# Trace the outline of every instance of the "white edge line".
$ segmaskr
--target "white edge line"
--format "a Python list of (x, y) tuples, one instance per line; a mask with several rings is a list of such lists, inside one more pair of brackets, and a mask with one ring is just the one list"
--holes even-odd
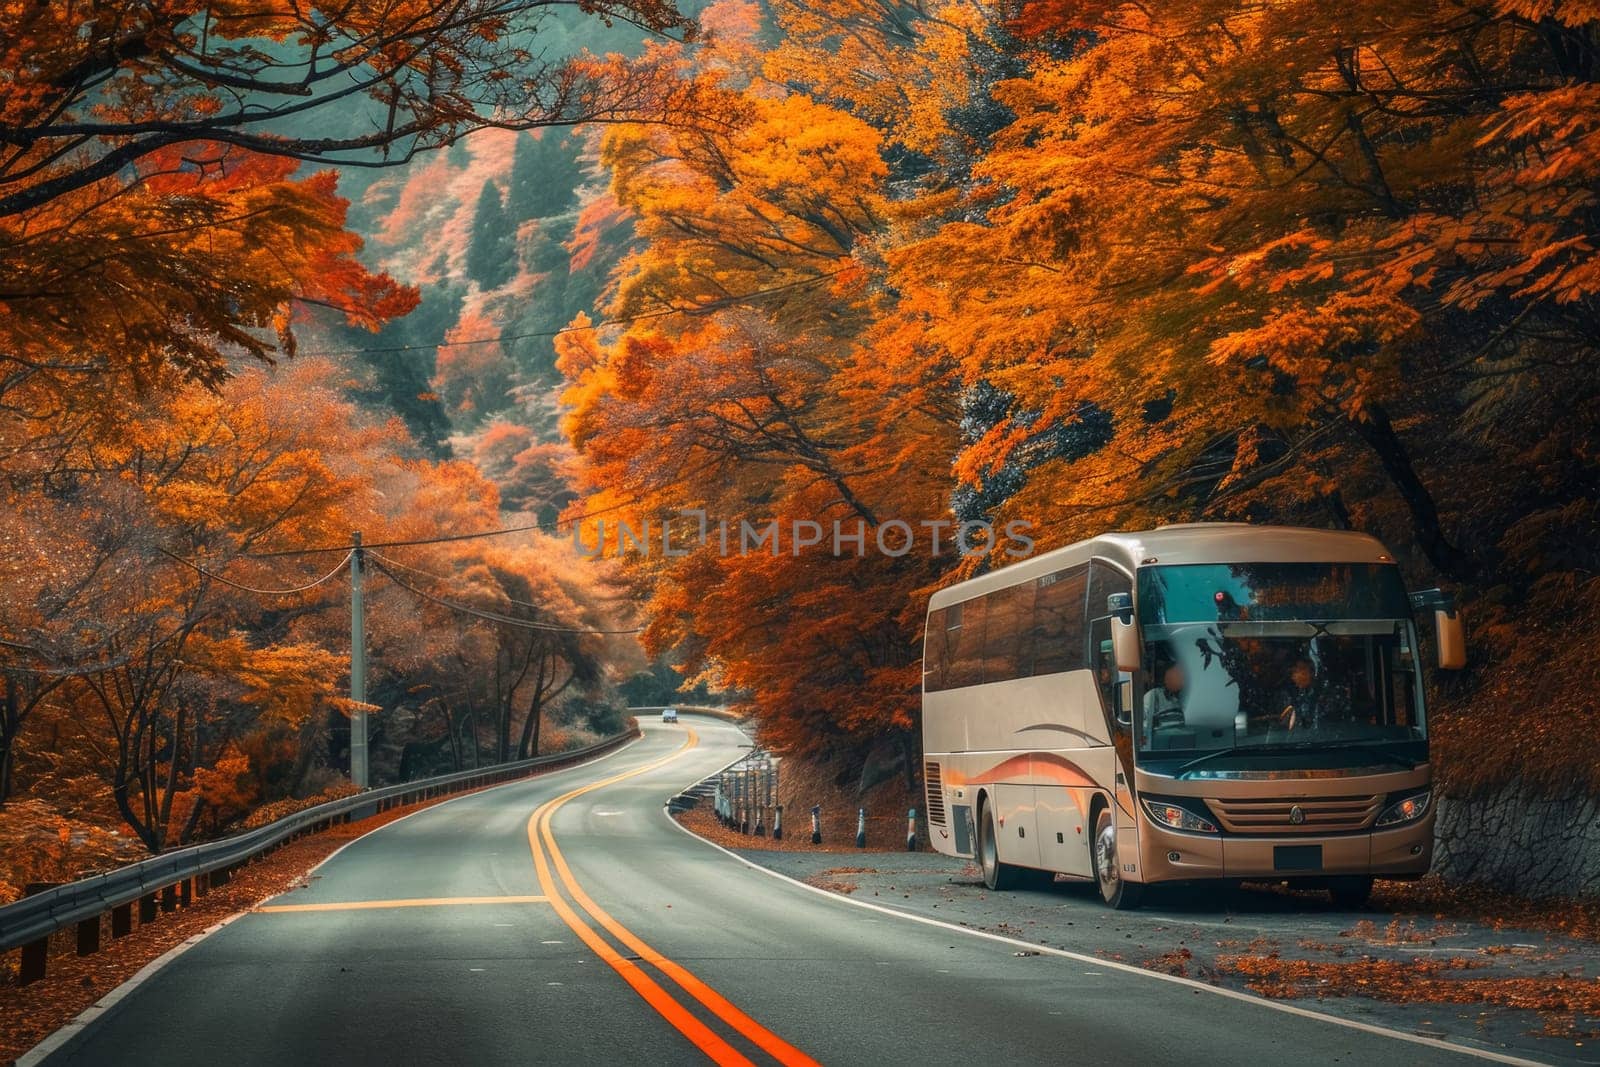
[(247, 914), (246, 910), (232, 914), (197, 934), (192, 935), (152, 961), (63, 1026), (59, 1028), (15, 1061), (15, 1067), (35, 1067), (75, 1038), (170, 962), (211, 934)]
[[(252, 912), (254, 908), (292, 892), (298, 887), (291, 887), (230, 915), (197, 934), (192, 935), (149, 963), (72, 1019), (54, 1031), (14, 1061), (14, 1067), (37, 1067), (80, 1035), (174, 959), (215, 932)], [(525, 784), (541, 775), (529, 776), (485, 787), (442, 800), (390, 821), (346, 842), (304, 873), (307, 877), (327, 864), (347, 848), (401, 822), (447, 804), (510, 786)], [(591, 765), (621, 753), (643, 738), (642, 732), (639, 738), (630, 739), (612, 750), (552, 772), (559, 773)]]
[(864, 908), (906, 920), (984, 939), (1183, 986), (1256, 1006), (1431, 1048), (1523, 1067), (1548, 1067), (1543, 1061), (1536, 1061), (1340, 1017), (1191, 979), (1041, 944), (1035, 944), (1006, 936), (955, 924), (883, 905), (871, 903), (814, 886), (752, 861), (694, 832), (675, 819), (664, 804), (661, 809), (665, 818), (680, 831), (697, 841), (721, 852), (750, 868), (836, 902)]

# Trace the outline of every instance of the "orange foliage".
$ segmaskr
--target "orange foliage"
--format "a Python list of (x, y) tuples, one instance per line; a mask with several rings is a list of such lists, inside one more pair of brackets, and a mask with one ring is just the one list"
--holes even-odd
[[(570, 412), (564, 428), (584, 463), (585, 510), (660, 521), (686, 506), (731, 519), (934, 518), (957, 512), (1030, 522), (1042, 549), (1112, 528), (1212, 517), (1368, 528), (1398, 547), (1418, 585), (1435, 574), (1496, 594), (1487, 659), (1503, 658), (1531, 603), (1546, 600), (1594, 617), (1590, 542), (1600, 388), (1593, 323), (1600, 296), (1593, 218), (1600, 193), (1600, 103), (1590, 7), (1422, 3), (1379, 15), (1305, 1), (1257, 6), (1026, 3), (1004, 17), (960, 3), (909, 6), (829, 0), (772, 6), (770, 27), (745, 6), (716, 5), (707, 18), (722, 31), (682, 61), (707, 110), (698, 127), (611, 130), (601, 153), (642, 244), (623, 264), (612, 314), (653, 316), (617, 332), (571, 334), (560, 346)], [(903, 729), (914, 721), (919, 594), (962, 570), (954, 561), (734, 558), (698, 552), (682, 560), (632, 560), (630, 571), (653, 598), (649, 642), (750, 691), (771, 737), (807, 747)], [(1504, 723), (1466, 717), (1486, 694), (1465, 686), (1444, 703), (1439, 736), (1496, 781), (1545, 763), (1567, 713), (1516, 715), (1514, 753), (1477, 759), (1509, 735)], [(1583, 760), (1564, 755), (1549, 778), (1569, 777)], [(1533, 686), (1531, 661), (1504, 688)]]

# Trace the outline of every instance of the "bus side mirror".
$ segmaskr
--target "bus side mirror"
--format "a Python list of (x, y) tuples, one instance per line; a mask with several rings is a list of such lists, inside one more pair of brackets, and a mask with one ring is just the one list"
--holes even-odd
[(1111, 621), (1111, 629), (1113, 648), (1117, 669), (1130, 674), (1139, 671), (1141, 664), (1141, 651), (1137, 627), (1133, 620), (1113, 617)]
[(1436, 588), (1409, 593), (1412, 610), (1433, 610), (1437, 650), (1438, 668), (1450, 670), (1463, 669), (1466, 664), (1466, 646), (1462, 618), (1456, 607), (1454, 597)]
[(1440, 669), (1457, 670), (1466, 667), (1467, 657), (1463, 621), (1459, 610), (1443, 607), (1434, 609), (1438, 665)]
[(1114, 657), (1119, 671), (1131, 674), (1137, 672), (1141, 665), (1141, 648), (1133, 612), (1131, 595), (1124, 593), (1114, 593), (1107, 597), (1107, 607), (1111, 615), (1110, 624)]

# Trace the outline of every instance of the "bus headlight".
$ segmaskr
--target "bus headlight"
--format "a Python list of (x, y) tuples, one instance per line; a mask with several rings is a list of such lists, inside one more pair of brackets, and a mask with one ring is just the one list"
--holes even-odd
[(1147, 813), (1157, 824), (1170, 828), (1184, 831), (1202, 833), (1218, 833), (1218, 827), (1208, 819), (1195, 813), (1183, 805), (1162, 799), (1161, 798), (1143, 798), (1143, 804)]
[(1390, 803), (1378, 817), (1376, 827), (1391, 827), (1414, 822), (1427, 814), (1431, 803), (1431, 789), (1424, 789), (1404, 796)]

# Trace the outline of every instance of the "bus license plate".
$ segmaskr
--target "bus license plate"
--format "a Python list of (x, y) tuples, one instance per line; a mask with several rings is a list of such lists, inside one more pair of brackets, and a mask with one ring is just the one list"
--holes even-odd
[(1318, 845), (1275, 846), (1274, 851), (1274, 870), (1281, 872), (1289, 872), (1318, 871), (1322, 869), (1322, 846)]

